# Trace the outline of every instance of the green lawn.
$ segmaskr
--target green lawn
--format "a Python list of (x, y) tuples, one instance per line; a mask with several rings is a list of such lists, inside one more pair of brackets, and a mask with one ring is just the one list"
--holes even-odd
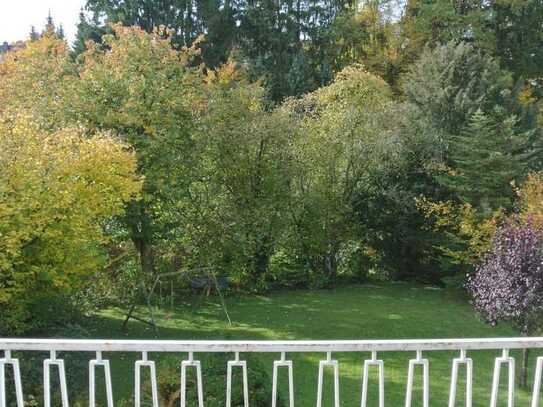
[[(418, 286), (397, 284), (377, 286), (373, 285), (350, 286), (333, 290), (276, 292), (267, 296), (244, 296), (227, 298), (227, 306), (234, 325), (230, 327), (216, 298), (194, 299), (190, 302), (178, 305), (174, 310), (166, 309), (158, 311), (160, 339), (377, 339), (482, 337), (517, 336), (516, 332), (506, 326), (490, 327), (477, 319), (468, 303), (457, 292), (446, 290), (433, 290)], [(308, 407), (315, 405), (318, 360), (325, 358), (325, 354), (293, 354), (295, 383), (295, 400), (297, 406)], [(385, 397), (387, 406), (395, 407), (404, 405), (407, 360), (415, 355), (408, 353), (380, 353), (385, 362)], [(371, 355), (360, 353), (333, 354), (340, 362), (340, 382), (342, 406), (360, 406), (361, 362)], [(433, 352), (425, 355), (430, 359), (431, 388), (430, 393), (431, 406), (447, 406), (451, 359), (457, 354), (448, 352)], [(471, 352), (475, 367), (474, 406), (488, 406), (493, 359), (498, 352)], [(133, 381), (132, 365), (135, 355), (111, 355), (114, 372), (116, 398), (129, 397), (132, 391)], [(109, 310), (99, 315), (101, 337), (120, 337), (119, 328), (123, 316), (119, 310)], [(149, 338), (154, 336), (145, 324), (131, 321), (126, 336), (130, 338)], [(271, 378), (272, 360), (280, 355), (262, 355), (257, 356), (267, 368)], [(517, 395), (518, 406), (528, 406), (528, 391), (518, 390)], [(324, 406), (331, 406), (331, 381), (328, 375)], [(376, 387), (372, 386), (370, 392), (371, 406), (376, 405)], [(413, 406), (421, 405), (419, 388)], [(457, 405), (462, 405), (463, 395), (461, 390), (457, 397)], [(285, 399), (285, 381), (281, 385)], [(503, 391), (501, 405), (505, 405)], [(422, 381), (417, 377), (416, 386)], [(180, 361), (185, 355), (178, 355)], [(156, 359), (160, 355), (150, 355)]]

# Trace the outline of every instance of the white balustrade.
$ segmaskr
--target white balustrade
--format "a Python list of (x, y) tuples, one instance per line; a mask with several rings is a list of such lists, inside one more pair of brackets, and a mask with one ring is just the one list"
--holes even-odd
[(541, 387), (542, 374), (543, 370), (543, 357), (538, 357), (536, 364), (534, 381), (531, 407), (539, 407), (539, 399)]
[(327, 352), (327, 359), (319, 362), (318, 378), (317, 401), (317, 407), (321, 407), (322, 405), (323, 392), (324, 374), (324, 368), (330, 365), (333, 369), (334, 383), (334, 407), (340, 407), (339, 384), (339, 365), (338, 361), (331, 358), (331, 352)]
[(423, 407), (429, 407), (429, 363), (427, 359), (422, 358), (422, 352), (417, 350), (416, 359), (409, 360), (408, 371), (408, 377), (406, 393), (406, 400), (405, 407), (411, 407), (412, 403), (412, 398), (414, 375), (415, 366), (419, 365), (423, 367)]
[(378, 378), (379, 400), (379, 407), (384, 407), (384, 364), (383, 360), (377, 360), (377, 353), (373, 350), (371, 360), (365, 360), (364, 363), (362, 377), (361, 407), (366, 407), (367, 403), (368, 388), (369, 374), (369, 370), (370, 366), (377, 366), (378, 370)]
[(285, 352), (281, 352), (281, 360), (277, 361), (274, 361), (273, 367), (272, 384), (272, 407), (276, 407), (277, 401), (277, 391), (278, 369), (280, 367), (287, 367), (288, 371), (289, 395), (289, 407), (294, 407), (294, 395), (293, 366), (292, 361), (286, 359)]
[(57, 366), (59, 371), (59, 377), (61, 396), (62, 403), (62, 407), (69, 407), (68, 396), (64, 363), (64, 361), (56, 358), (56, 350), (51, 350), (49, 359), (45, 359), (43, 363), (44, 375), (44, 403), (45, 407), (51, 407), (51, 400), (50, 377), (50, 366)]
[(95, 393), (95, 371), (97, 366), (103, 366), (105, 375), (106, 394), (107, 402), (107, 407), (114, 407), (112, 389), (111, 372), (110, 367), (109, 360), (102, 359), (102, 351), (96, 351), (96, 359), (89, 361), (89, 407), (95, 407), (95, 402), (96, 398)]
[[(401, 340), (290, 341), (211, 341), (139, 340), (82, 340), (60, 339), (20, 339), (0, 338), (0, 351), (4, 351), (4, 357), (0, 359), (0, 407), (7, 407), (7, 395), (14, 395), (17, 407), (24, 407), (23, 389), (19, 361), (11, 352), (47, 351), (51, 354), (43, 363), (43, 381), (44, 407), (50, 407), (52, 402), (50, 376), (52, 367), (58, 369), (62, 407), (69, 407), (65, 361), (57, 356), (57, 352), (95, 352), (96, 358), (89, 361), (89, 406), (96, 407), (96, 393), (95, 376), (97, 366), (104, 369), (107, 407), (114, 407), (112, 379), (109, 360), (102, 358), (102, 352), (141, 352), (141, 359), (135, 362), (134, 371), (135, 376), (134, 403), (136, 407), (141, 407), (142, 368), (148, 368), (150, 373), (152, 406), (159, 407), (156, 364), (148, 358), (148, 352), (188, 354), (188, 359), (181, 361), (181, 380), (180, 403), (182, 407), (187, 406), (187, 371), (194, 369), (196, 374), (196, 387), (199, 407), (204, 407), (203, 369), (200, 361), (194, 359), (194, 353), (234, 353), (234, 359), (227, 362), (226, 407), (232, 407), (232, 378), (234, 368), (241, 368), (244, 407), (249, 407), (249, 382), (247, 361), (240, 359), (240, 353), (280, 353), (280, 359), (273, 362), (271, 406), (277, 407), (279, 371), (286, 367), (288, 375), (288, 397), (289, 407), (294, 407), (294, 382), (293, 361), (286, 358), (286, 353), (326, 353), (326, 359), (319, 361), (317, 379), (317, 407), (322, 407), (325, 368), (333, 369), (334, 407), (340, 407), (340, 362), (332, 357), (332, 353), (343, 352), (371, 353), (371, 358), (363, 361), (360, 407), (367, 407), (370, 384), (378, 390), (378, 407), (385, 407), (385, 358), (377, 358), (378, 353), (403, 351), (416, 353), (416, 357), (408, 362), (405, 407), (412, 407), (415, 372), (418, 365), (422, 368), (422, 407), (430, 407), (430, 361), (423, 357), (423, 352), (433, 352), (455, 350), (460, 352), (460, 356), (452, 360), (448, 407), (455, 407), (460, 367), (466, 367), (465, 407), (471, 407), (473, 402), (473, 360), (467, 357), (467, 351), (484, 350), (499, 350), (503, 353), (495, 361), (489, 407), (496, 407), (498, 403), (501, 367), (506, 364), (508, 371), (507, 394), (507, 407), (514, 407), (515, 397), (515, 360), (508, 351), (518, 349), (543, 349), (543, 337), (517, 338)], [(536, 363), (531, 407), (538, 407), (543, 376), (543, 356), (539, 356)], [(378, 382), (369, 384), (370, 370), (377, 368)], [(14, 379), (14, 387), (8, 386), (6, 368), (10, 368)]]
[[(188, 367), (193, 367), (196, 369), (197, 381), (198, 403), (199, 407), (203, 407), (204, 403), (203, 394), (203, 383), (201, 365), (200, 361), (194, 360), (193, 357), (193, 353), (189, 351), (189, 359), (181, 362), (181, 392), (180, 396), (181, 402), (181, 407), (186, 407), (186, 372)], [(157, 404), (158, 407), (158, 401)]]
[(507, 364), (508, 368), (508, 404), (507, 402), (508, 407), (514, 407), (515, 374), (515, 362), (514, 358), (510, 357), (508, 349), (504, 349), (502, 356), (495, 359), (495, 363), (492, 386), (491, 398), (490, 407), (496, 407), (497, 405), (500, 379), (500, 372), (502, 364)]
[(148, 360), (148, 354), (144, 351), (142, 354), (142, 359), (135, 362), (135, 407), (141, 407), (141, 367), (149, 367), (150, 372), (151, 384), (152, 399), (153, 407), (159, 407), (158, 394), (157, 380), (156, 375), (156, 369), (154, 361)]
[(6, 398), (6, 391), (5, 368), (6, 365), (11, 365), (13, 372), (14, 379), (15, 385), (15, 390), (17, 405), (17, 407), (24, 407), (24, 405), (21, 376), (18, 359), (12, 358), (10, 350), (6, 349), (5, 352), (4, 358), (0, 359), (0, 407), (5, 407), (7, 403)]
[(239, 352), (235, 352), (235, 360), (227, 362), (227, 390), (226, 407), (231, 407), (232, 381), (232, 371), (233, 367), (242, 367), (243, 383), (244, 407), (248, 407), (249, 405), (248, 377), (247, 372), (247, 366), (246, 361), (239, 360)]
[(471, 358), (467, 358), (465, 349), (461, 349), (461, 353), (460, 358), (453, 359), (451, 378), (451, 383), (449, 397), (449, 407), (454, 407), (455, 403), (457, 388), (459, 368), (461, 364), (466, 366), (466, 398), (465, 407), (472, 407), (473, 379), (473, 362)]

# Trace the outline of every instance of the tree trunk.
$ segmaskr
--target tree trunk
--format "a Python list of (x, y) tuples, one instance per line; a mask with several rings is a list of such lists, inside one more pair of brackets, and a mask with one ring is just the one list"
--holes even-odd
[(324, 260), (324, 265), (325, 273), (328, 277), (331, 280), (335, 279), (336, 274), (337, 270), (337, 265), (335, 253), (330, 252), (325, 255)]
[(254, 267), (254, 277), (257, 282), (262, 276), (267, 274), (269, 263), (270, 255), (270, 251), (266, 241), (264, 241), (269, 239), (263, 239), (257, 243), (256, 249), (254, 255), (253, 261)]
[(141, 270), (146, 279), (154, 275), (155, 268), (154, 261), (154, 253), (152, 241), (152, 235), (151, 220), (146, 212), (144, 202), (140, 201), (133, 201), (128, 205), (125, 217), (126, 223), (130, 231), (130, 237), (139, 255)]
[(330, 284), (334, 282), (336, 278), (337, 274), (337, 259), (338, 245), (335, 241), (330, 243), (328, 251), (324, 257), (324, 270)]
[(247, 260), (247, 263), (250, 269), (250, 276), (253, 287), (259, 291), (263, 289), (262, 283), (265, 281), (265, 277), (268, 272), (270, 259), (272, 251), (272, 244), (270, 243), (271, 239), (269, 236), (258, 236), (253, 236), (254, 241), (253, 245), (252, 254)]
[(154, 253), (152, 245), (148, 242), (142, 239), (140, 239), (135, 243), (139, 253), (141, 269), (145, 277), (151, 277), (154, 273)]

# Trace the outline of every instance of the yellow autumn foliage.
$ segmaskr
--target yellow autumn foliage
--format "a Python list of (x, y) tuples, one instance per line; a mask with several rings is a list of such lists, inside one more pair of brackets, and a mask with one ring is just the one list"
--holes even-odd
[(16, 117), (25, 111), (32, 116), (35, 123), (48, 130), (63, 128), (66, 124), (66, 109), (71, 107), (65, 103), (65, 96), (73, 91), (77, 78), (75, 67), (70, 57), (66, 42), (54, 36), (45, 35), (37, 41), (27, 41), (24, 47), (15, 51), (8, 52), (0, 63), (0, 114), (4, 119)]
[(525, 221), (530, 221), (536, 228), (543, 228), (543, 172), (533, 172), (528, 175), (527, 178), (521, 187), (517, 189), (518, 201), (518, 205), (521, 218)]
[(446, 240), (442, 242), (436, 241), (435, 247), (453, 263), (462, 267), (469, 267), (479, 261), (490, 248), (495, 231), (505, 217), (504, 211), (496, 211), (490, 218), (482, 219), (478, 215), (476, 209), (468, 203), (458, 203), (451, 201), (435, 202), (423, 197), (417, 200), (417, 207), (429, 221), (429, 229), (442, 234)]
[(530, 222), (535, 228), (543, 228), (543, 172), (534, 172), (529, 174), (523, 184), (516, 189), (517, 198), (516, 211), (512, 214), (507, 214), (502, 210), (498, 210), (489, 218), (481, 219), (474, 208), (468, 203), (461, 204), (450, 201), (435, 202), (425, 198), (417, 199), (417, 206), (429, 221), (430, 229), (445, 236), (445, 242), (436, 242), (436, 247), (455, 264), (465, 266), (473, 265), (482, 259), (484, 255), (490, 248), (496, 230), (507, 217), (517, 216), (522, 222)]
[(105, 261), (103, 247), (105, 222), (113, 216), (122, 213), (125, 202), (139, 193), (141, 182), (135, 177), (136, 161), (134, 153), (123, 144), (105, 134), (87, 135), (79, 128), (67, 128), (46, 134), (29, 116), (21, 114), (14, 120), (0, 120), (0, 166), (2, 173), (0, 180), (0, 307), (3, 311), (0, 320), (12, 333), (27, 330), (33, 305), (43, 296), (54, 296), (56, 292), (68, 295)]

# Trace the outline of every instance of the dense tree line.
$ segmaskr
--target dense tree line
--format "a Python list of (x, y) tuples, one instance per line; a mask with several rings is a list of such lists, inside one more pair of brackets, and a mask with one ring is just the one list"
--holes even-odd
[(136, 25), (149, 32), (161, 25), (172, 30), (172, 42), (178, 46), (190, 46), (205, 33), (205, 38), (200, 44), (201, 54), (200, 59), (209, 67), (217, 67), (226, 62), (233, 52), (241, 59), (248, 61), (253, 77), (264, 77), (273, 98), (277, 100), (289, 95), (299, 94), (329, 82), (332, 77), (332, 60), (321, 55), (310, 55), (322, 51), (305, 49), (304, 45), (310, 37), (315, 44), (325, 44), (328, 40), (323, 31), (332, 24), (336, 16), (354, 7), (352, 0), (313, 1), (299, 0), (253, 2), (249, 1), (195, 1), (190, 0), (146, 1), (116, 1), (90, 0), (86, 6), (89, 15), (81, 14), (76, 45), (76, 52), (83, 51), (85, 41), (89, 38), (99, 40), (100, 34), (108, 30), (107, 24), (120, 22), (125, 25)]
[[(163, 272), (209, 267), (230, 278), (232, 285), (247, 290), (265, 290), (272, 285), (314, 287), (332, 286), (342, 278), (364, 280), (370, 272), (379, 277), (441, 283), (445, 276), (462, 275), (486, 252), (501, 217), (519, 210), (518, 188), (528, 174), (541, 169), (541, 112), (539, 48), (541, 2), (527, 0), (514, 3), (410, 1), (399, 15), (397, 6), (373, 1), (361, 3), (290, 1), (276, 3), (88, 0), (73, 52), (52, 27), (0, 62), (0, 136), (4, 146), (0, 162), (7, 175), (0, 180), (0, 304), (13, 312), (0, 315), (5, 332), (21, 332), (40, 328), (34, 316), (46, 301), (78, 309), (89, 304), (91, 286), (121, 294)], [(520, 23), (519, 16), (529, 12), (534, 21), (528, 25)]]
[(247, 63), (252, 77), (264, 79), (273, 100), (281, 100), (287, 96), (297, 96), (329, 83), (337, 72), (355, 62), (362, 62), (370, 71), (382, 77), (397, 90), (399, 77), (421, 54), (426, 46), (465, 41), (493, 56), (506, 69), (512, 73), (515, 80), (531, 80), (536, 87), (539, 98), (543, 60), (543, 4), (540, 0), (490, 1), (409, 0), (405, 2), (392, 0), (323, 0), (290, 0), (267, 2), (240, 1), (144, 0), (88, 0), (81, 15), (75, 48), (78, 53), (83, 52), (85, 41), (89, 39), (99, 42), (102, 34), (108, 30), (108, 24), (119, 22), (125, 25), (136, 25), (149, 32), (161, 25), (173, 30), (173, 42), (179, 46), (190, 46), (204, 34), (205, 38), (200, 44), (202, 52), (201, 59), (208, 67), (218, 67), (233, 54)]

